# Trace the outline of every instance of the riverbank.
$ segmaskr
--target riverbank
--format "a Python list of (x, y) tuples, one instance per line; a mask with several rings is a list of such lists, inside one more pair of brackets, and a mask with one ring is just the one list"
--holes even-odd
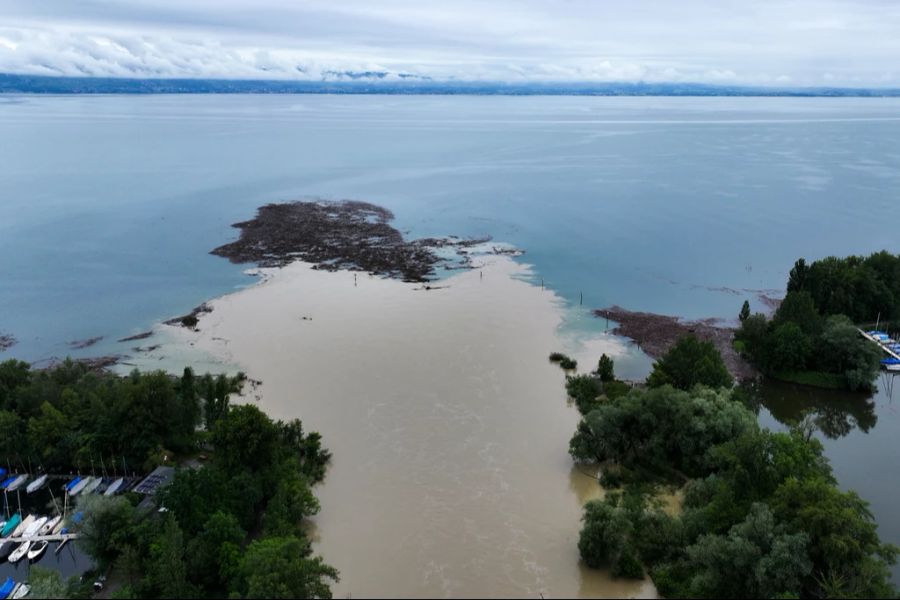
[[(505, 256), (479, 256), (475, 269), (464, 270), (431, 287), (347, 271), (324, 271), (302, 262), (262, 271), (259, 285), (210, 301), (211, 312), (201, 314), (196, 329), (164, 326), (171, 341), (153, 355), (166, 356), (166, 345), (193, 349), (262, 382), (247, 390), (246, 398), (277, 419), (302, 418), (306, 428), (321, 432), (335, 459), (317, 493), (324, 508), (314, 521), (317, 552), (341, 571), (341, 582), (334, 587), (335, 596), (636, 596), (656, 595), (650, 583), (614, 581), (606, 573), (588, 570), (579, 563), (576, 541), (583, 502), (602, 492), (595, 480), (573, 469), (566, 450), (579, 413), (567, 404), (561, 371), (545, 359), (549, 350), (562, 346), (558, 333), (564, 305), (552, 292), (527, 283), (530, 269)], [(620, 357), (625, 347), (611, 336), (590, 346)]]

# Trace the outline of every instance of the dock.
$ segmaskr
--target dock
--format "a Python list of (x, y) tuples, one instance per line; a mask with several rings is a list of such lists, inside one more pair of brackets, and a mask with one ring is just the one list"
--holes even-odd
[(878, 338), (861, 329), (857, 328), (858, 331), (863, 337), (876, 344), (880, 349), (893, 358), (900, 360), (900, 354), (894, 351), (889, 348)]
[(50, 542), (66, 542), (79, 538), (78, 534), (72, 533), (68, 533), (62, 534), (26, 537), (15, 537), (3, 538), (1, 541), (5, 543), (10, 542), (14, 543), (33, 542), (43, 541)]

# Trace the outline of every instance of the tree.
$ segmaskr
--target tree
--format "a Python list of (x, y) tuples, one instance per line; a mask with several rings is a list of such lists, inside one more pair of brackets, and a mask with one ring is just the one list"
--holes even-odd
[(278, 440), (278, 431), (275, 424), (258, 408), (252, 405), (241, 405), (231, 407), (217, 423), (213, 433), (213, 443), (217, 450), (216, 460), (220, 461), (226, 470), (248, 469), (252, 471), (264, 470), (273, 464)]
[(186, 578), (183, 534), (173, 514), (167, 513), (160, 534), (150, 546), (150, 562), (148, 569), (150, 577), (161, 598), (179, 599), (192, 597)]
[(742, 306), (741, 310), (739, 314), (739, 321), (742, 323), (748, 319), (751, 315), (751, 311), (749, 301), (745, 300)]
[(79, 544), (87, 554), (103, 567), (107, 567), (117, 560), (131, 535), (135, 518), (134, 509), (125, 497), (107, 497), (95, 495), (78, 497), (78, 510), (85, 515), (80, 528)]
[(688, 393), (667, 386), (648, 390), (636, 390), (625, 396), (600, 405), (584, 417), (570, 443), (570, 453), (576, 460), (603, 462), (609, 461), (630, 470), (637, 470), (647, 479), (665, 479), (674, 476), (673, 470), (690, 476), (706, 473), (706, 453), (713, 447), (732, 439), (755, 427), (755, 417), (741, 404), (732, 400), (730, 391), (716, 391), (697, 387)]
[(65, 415), (48, 402), (41, 404), (39, 416), (30, 419), (27, 425), (29, 446), (46, 465), (54, 465), (65, 464), (66, 458), (69, 454), (68, 450), (63, 443), (68, 431)]
[(598, 366), (597, 373), (599, 376), (601, 381), (605, 383), (615, 381), (614, 362), (612, 359), (604, 353), (598, 361)]
[(584, 524), (579, 535), (578, 547), (582, 559), (591, 568), (611, 567), (616, 575), (633, 578), (641, 578), (644, 572), (639, 562), (635, 565), (636, 553), (630, 539), (634, 529), (625, 510), (608, 501), (594, 500), (586, 504), (583, 519)]
[(812, 564), (806, 553), (808, 537), (805, 533), (789, 534), (782, 532), (766, 504), (755, 504), (751, 508), (745, 520), (731, 528), (728, 535), (705, 535), (700, 537), (697, 543), (687, 548), (688, 568), (692, 573), (689, 596), (703, 598), (771, 598), (785, 594), (799, 595), (802, 580), (811, 572)]
[(264, 530), (267, 535), (282, 536), (287, 536), (300, 534), (303, 520), (319, 512), (319, 503), (305, 479), (295, 472), (289, 472), (279, 479), (275, 494), (269, 502), (264, 517)]
[(856, 328), (848, 318), (843, 316), (831, 316), (826, 322), (821, 338), (822, 342), (817, 355), (817, 360), (821, 361), (823, 368), (830, 372), (839, 373), (843, 376), (847, 388), (851, 390), (861, 390), (870, 389), (879, 372), (881, 354), (877, 347), (860, 336)]
[(683, 390), (689, 390), (696, 385), (703, 385), (715, 388), (721, 387), (730, 388), (733, 381), (719, 352), (711, 342), (702, 341), (692, 334), (683, 337), (659, 360), (654, 365), (653, 370), (647, 382), (650, 387), (659, 387), (667, 384)]
[(594, 377), (587, 375), (579, 375), (566, 378), (566, 390), (569, 397), (573, 399), (579, 411), (582, 415), (586, 414), (599, 405), (598, 398), (600, 394), (600, 390)]
[(806, 290), (806, 282), (809, 272), (809, 268), (806, 263), (805, 259), (801, 258), (796, 261), (794, 266), (790, 272), (787, 287), (788, 292), (797, 291), (802, 291)]
[(323, 562), (320, 557), (310, 557), (309, 544), (295, 537), (278, 537), (254, 541), (247, 549), (241, 562), (239, 571), (243, 581), (243, 598), (332, 598), (328, 581), (339, 581), (339, 575), (337, 570)]
[(788, 321), (776, 327), (767, 340), (768, 348), (767, 356), (769, 368), (775, 372), (786, 371), (796, 371), (805, 369), (812, 354), (813, 346), (809, 337), (798, 324), (792, 321)]
[(246, 535), (234, 515), (218, 510), (208, 518), (200, 534), (188, 543), (187, 562), (191, 580), (207, 590), (216, 590), (221, 593), (228, 589), (228, 583), (232, 581), (238, 573), (240, 549)]
[(841, 582), (842, 593), (858, 597), (894, 597), (895, 593), (891, 584), (889, 565), (894, 564), (898, 550), (895, 546), (880, 543), (877, 533), (877, 526), (866, 502), (853, 492), (841, 492), (832, 482), (820, 477), (799, 479), (791, 476), (776, 492), (770, 504), (773, 512), (791, 531), (809, 535), (808, 553), (813, 565), (812, 576), (806, 579), (805, 586), (809, 593), (818, 595), (821, 581)]
[(805, 335), (816, 336), (822, 331), (823, 320), (817, 309), (812, 297), (807, 291), (789, 291), (774, 315), (773, 321), (776, 326), (791, 322), (797, 324)]

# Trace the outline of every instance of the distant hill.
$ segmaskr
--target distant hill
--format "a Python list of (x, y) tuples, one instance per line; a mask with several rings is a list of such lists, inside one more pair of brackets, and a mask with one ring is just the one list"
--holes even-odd
[(854, 88), (785, 88), (715, 85), (692, 83), (520, 83), (453, 81), (438, 81), (410, 76), (394, 80), (388, 79), (379, 72), (342, 74), (345, 80), (337, 81), (192, 79), (139, 79), (96, 77), (63, 77), (10, 74), (0, 74), (0, 93), (64, 94), (381, 94), (560, 95), (603, 96), (740, 96), (763, 97), (900, 97), (900, 89)]

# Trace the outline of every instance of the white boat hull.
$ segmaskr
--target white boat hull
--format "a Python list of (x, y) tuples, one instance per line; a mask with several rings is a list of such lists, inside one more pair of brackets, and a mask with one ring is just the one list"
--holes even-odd
[(31, 542), (24, 542), (9, 556), (8, 561), (11, 563), (16, 563), (26, 556), (31, 546)]

